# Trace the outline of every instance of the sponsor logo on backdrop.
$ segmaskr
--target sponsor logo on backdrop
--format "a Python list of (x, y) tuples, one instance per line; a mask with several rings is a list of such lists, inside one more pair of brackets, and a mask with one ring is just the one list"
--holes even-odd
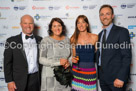
[(121, 17), (124, 15), (122, 14), (115, 14), (115, 16), (116, 18)]
[(87, 4), (86, 6), (85, 4), (83, 7), (84, 10), (87, 10), (88, 8)]
[(93, 1), (91, 0), (80, 0), (83, 1)]
[(99, 27), (97, 25), (93, 25), (92, 24), (91, 29), (97, 29)]
[(133, 39), (136, 35), (135, 33), (131, 32), (130, 32), (129, 36), (130, 34), (130, 39)]
[(48, 29), (48, 24), (47, 24), (43, 27), (46, 29)]
[(9, 10), (11, 8), (9, 7), (0, 7), (0, 10)]
[(32, 0), (35, 1), (52, 1), (50, 0)]
[(128, 29), (134, 29), (136, 26), (136, 25), (130, 25), (129, 24)]
[(4, 81), (5, 80), (4, 77), (0, 77), (0, 81)]
[(26, 0), (11, 0), (11, 2), (21, 2)]
[(0, 38), (2, 38), (8, 34), (5, 33), (0, 33)]
[(3, 30), (7, 30), (8, 28), (8, 26), (6, 25), (2, 25), (1, 28)]
[[(136, 77), (136, 73), (130, 73), (130, 75), (131, 79), (129, 79), (128, 84), (129, 85), (131, 85), (135, 83), (133, 79), (132, 78)], [(128, 88), (127, 91), (136, 91), (136, 90), (132, 90), (132, 88)]]
[(133, 90), (133, 88), (128, 88), (127, 91), (136, 91), (136, 90)]
[(5, 44), (2, 42), (0, 43), (0, 47), (4, 47)]
[(136, 76), (136, 73), (130, 73), (131, 76)]
[(2, 17), (2, 13), (0, 11), (0, 19), (7, 19), (4, 17)]
[(119, 22), (119, 18), (120, 20), (123, 15), (121, 14), (116, 14), (114, 19), (115, 21), (114, 20), (115, 24), (120, 25), (121, 25), (121, 22)]
[(3, 68), (4, 67), (0, 66), (0, 72), (3, 72)]
[(69, 28), (74, 29), (75, 29), (75, 26), (72, 26)]
[(89, 9), (88, 8), (88, 6), (84, 5), (83, 8), (85, 10)]
[(136, 3), (130, 3), (132, 4), (127, 4), (127, 8), (131, 8), (135, 7)]
[(111, 7), (116, 8), (118, 7), (114, 5), (114, 6)]
[(1, 58), (0, 61), (0, 72), (1, 72), (5, 71), (3, 69), (3, 58)]
[(80, 7), (76, 6), (71, 6), (67, 5), (65, 8), (66, 10), (73, 9), (80, 9)]
[(132, 19), (136, 18), (136, 16), (128, 16), (128, 19)]
[(32, 6), (32, 10), (45, 10), (46, 8), (47, 7), (36, 6)]
[(22, 10), (26, 9), (26, 6), (14, 6), (14, 9), (15, 11)]
[(59, 17), (64, 20), (66, 19), (70, 20), (75, 18), (73, 17)]
[(53, 10), (53, 6), (49, 6), (49, 8), (48, 6), (49, 10)]
[(70, 15), (71, 14), (67, 13), (66, 12), (65, 17), (59, 17), (62, 19), (68, 19), (69, 20), (74, 19), (74, 17), (70, 17)]
[(58, 6), (49, 6), (48, 9), (51, 10), (58, 10), (62, 7)]
[(96, 8), (97, 5), (89, 5), (89, 9), (93, 9)]
[(136, 6), (136, 3), (124, 4), (125, 3), (121, 4), (121, 8), (123, 9), (128, 8), (132, 8)]
[(21, 27), (17, 26), (12, 26), (12, 29), (19, 29)]
[(46, 19), (51, 17), (52, 16), (48, 16), (36, 14), (34, 17), (34, 19), (38, 20), (36, 21), (41, 20), (48, 20)]
[(126, 4), (122, 4), (121, 7), (123, 9), (127, 8), (126, 7)]
[(37, 22), (40, 18), (39, 14), (36, 14), (34, 17), (35, 20), (36, 18)]
[(69, 17), (69, 13), (64, 14), (68, 17)]
[(115, 24), (120, 25), (121, 25), (121, 22), (119, 22), (119, 19), (121, 19), (123, 15), (121, 14), (116, 14), (114, 19), (115, 21), (114, 20)]
[(118, 22), (115, 24), (120, 25), (121, 25), (121, 22)]
[(83, 8), (84, 10), (88, 10), (88, 9), (92, 10), (92, 9), (96, 8), (97, 5), (84, 5)]

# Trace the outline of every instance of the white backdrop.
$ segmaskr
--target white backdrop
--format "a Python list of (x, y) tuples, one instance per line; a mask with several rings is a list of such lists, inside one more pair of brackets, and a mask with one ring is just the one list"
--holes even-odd
[(130, 33), (131, 41), (133, 44), (133, 51), (132, 49), (133, 55), (131, 67), (131, 75), (130, 73), (131, 79), (128, 85), (129, 85), (127, 91), (136, 91), (136, 87), (135, 88), (134, 84), (136, 85), (136, 61), (135, 63), (136, 57), (136, 47), (135, 49), (136, 41), (136, 15), (136, 11), (135, 13), (136, 7), (136, 0), (0, 0), (0, 91), (7, 91), (7, 90), (3, 72), (3, 58), (4, 44), (7, 38), (11, 36), (19, 34), (21, 32), (21, 28), (19, 24), (20, 22), (20, 17), (25, 14), (29, 14), (33, 16), (34, 20), (35, 20), (36, 28), (38, 31), (40, 36), (45, 37), (43, 36), (47, 36), (47, 33), (48, 25), (50, 21), (53, 17), (57, 17), (61, 18), (64, 22), (67, 28), (69, 37), (73, 34), (75, 26), (75, 21), (78, 15), (83, 14), (87, 16), (89, 20), (91, 28), (92, 33), (98, 34), (101, 30), (102, 30), (101, 25), (99, 18), (99, 9), (101, 5), (106, 4), (110, 4), (114, 8), (115, 14), (115, 24), (122, 26), (128, 29)]

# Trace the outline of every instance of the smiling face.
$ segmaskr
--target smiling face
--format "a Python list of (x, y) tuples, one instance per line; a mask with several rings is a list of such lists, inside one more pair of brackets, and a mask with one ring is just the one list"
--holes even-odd
[(99, 17), (100, 16), (101, 23), (103, 24), (103, 28), (105, 28), (109, 26), (111, 24), (114, 17), (113, 13), (112, 15), (112, 11), (109, 7), (105, 7), (101, 9), (100, 13)]
[(31, 35), (34, 29), (34, 21), (32, 17), (28, 15), (26, 15), (21, 18), (21, 23), (20, 24), (22, 28), (22, 32), (27, 35)]
[(85, 22), (83, 18), (79, 18), (77, 22), (77, 27), (80, 32), (88, 31), (87, 30), (88, 24)]
[(54, 36), (60, 36), (62, 32), (62, 26), (59, 22), (55, 21), (52, 23), (51, 31), (52, 29), (53, 35)]

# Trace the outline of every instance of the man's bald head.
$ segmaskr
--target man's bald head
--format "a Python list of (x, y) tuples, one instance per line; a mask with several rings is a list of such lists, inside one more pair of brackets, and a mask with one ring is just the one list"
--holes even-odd
[(21, 17), (21, 19), (20, 24), (22, 28), (22, 32), (27, 35), (31, 35), (33, 33), (34, 27), (34, 20), (32, 16), (28, 15), (25, 15)]
[(20, 20), (20, 23), (22, 23), (22, 21), (26, 18), (28, 18), (32, 20), (34, 24), (34, 20), (33, 17), (31, 15), (25, 14), (27, 15), (23, 15)]

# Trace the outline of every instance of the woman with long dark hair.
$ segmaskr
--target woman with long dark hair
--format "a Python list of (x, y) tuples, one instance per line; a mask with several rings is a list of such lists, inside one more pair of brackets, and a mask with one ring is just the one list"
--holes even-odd
[[(98, 36), (96, 34), (92, 34), (90, 31), (89, 22), (86, 16), (84, 15), (79, 15), (76, 20), (75, 26), (75, 31), (70, 40), (71, 40), (71, 44), (73, 47), (73, 54), (72, 61), (73, 65), (72, 70), (74, 78), (73, 77), (72, 84), (72, 91), (96, 91), (96, 70), (94, 60), (94, 55), (96, 50), (95, 46), (98, 39)], [(77, 57), (78, 55), (78, 59)]]

